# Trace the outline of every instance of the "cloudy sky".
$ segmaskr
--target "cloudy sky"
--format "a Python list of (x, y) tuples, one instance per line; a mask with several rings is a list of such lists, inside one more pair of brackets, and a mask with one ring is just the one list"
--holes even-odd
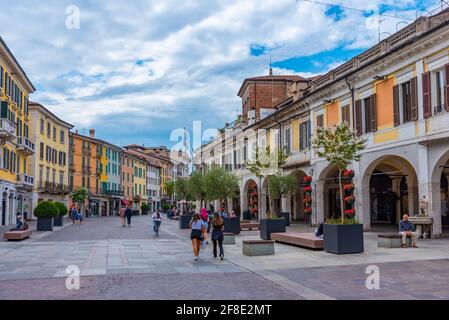
[[(169, 137), (173, 129), (185, 127), (191, 131), (193, 121), (202, 121), (202, 129), (222, 127), (225, 122), (234, 120), (242, 106), (236, 94), (244, 78), (267, 74), (271, 54), (275, 74), (297, 74), (308, 76), (323, 73), (375, 44), (378, 38), (377, 11), (385, 15), (381, 24), (382, 38), (413, 20), (418, 10), (435, 8), (441, 1), (382, 0), (358, 1), (321, 0), (320, 3), (331, 3), (335, 6), (327, 6), (300, 0), (223, 0), (217, 1), (195, 0), (140, 0), (87, 0), (83, 1), (47, 0), (0, 0), (0, 34), (20, 63), (37, 89), (30, 99), (42, 103), (63, 119), (75, 125), (79, 132), (87, 134), (89, 128), (94, 127), (98, 136), (119, 145), (133, 143), (149, 145), (173, 145)], [(70, 5), (78, 6), (80, 14), (79, 29), (66, 27), (66, 22), (72, 23)]]

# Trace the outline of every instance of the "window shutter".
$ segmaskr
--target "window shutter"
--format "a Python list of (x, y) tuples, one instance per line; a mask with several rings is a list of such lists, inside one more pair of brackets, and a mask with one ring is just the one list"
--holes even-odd
[(399, 85), (395, 85), (393, 88), (393, 104), (394, 126), (398, 126), (400, 124), (399, 109)]
[(362, 133), (362, 113), (361, 106), (362, 108), (361, 100), (357, 100), (355, 104), (355, 129), (358, 135), (361, 135)]
[(423, 95), (423, 112), (424, 118), (427, 118), (431, 116), (431, 81), (430, 73), (429, 71), (422, 74)]
[(304, 127), (302, 122), (300, 125), (300, 138), (299, 136), (300, 144), (300, 150), (304, 150), (304, 129), (303, 131)]
[(444, 68), (445, 70), (445, 76), (446, 82), (444, 90), (445, 94), (445, 108), (449, 113), (449, 64), (446, 64)]
[(416, 121), (418, 118), (418, 96), (417, 81), (417, 77), (415, 77), (411, 79), (411, 119), (412, 121)]
[(377, 131), (377, 109), (376, 94), (373, 94), (370, 98), (370, 104), (371, 122), (371, 132), (373, 132)]

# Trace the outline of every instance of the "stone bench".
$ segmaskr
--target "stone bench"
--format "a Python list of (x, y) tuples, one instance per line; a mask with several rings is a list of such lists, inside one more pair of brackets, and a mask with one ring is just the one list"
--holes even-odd
[(274, 245), (275, 241), (271, 240), (246, 240), (242, 242), (242, 252), (244, 255), (251, 256), (274, 255)]
[(20, 230), (12, 231), (8, 231), (4, 233), (4, 239), (9, 241), (11, 240), (15, 241), (19, 241), (27, 238), (31, 236), (32, 232), (31, 228), (26, 230)]
[[(383, 248), (401, 248), (402, 246), (402, 239), (401, 235), (397, 234), (381, 234), (379, 235), (378, 236), (378, 241), (377, 243), (378, 247)], [(412, 246), (412, 242), (411, 237), (407, 236), (406, 243), (408, 247)]]
[(233, 233), (224, 233), (223, 236), (224, 234), (224, 239), (223, 244), (226, 245), (234, 245), (236, 243), (235, 240), (235, 234)]

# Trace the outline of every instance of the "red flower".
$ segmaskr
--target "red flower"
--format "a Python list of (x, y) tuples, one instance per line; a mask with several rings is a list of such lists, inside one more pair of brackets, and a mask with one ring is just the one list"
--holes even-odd
[(355, 209), (347, 209), (349, 210), (345, 210), (345, 214), (348, 215), (352, 215), (350, 216), (355, 215)]
[(354, 185), (352, 183), (350, 184), (346, 184), (343, 186), (344, 190), (352, 190), (354, 189)]
[(308, 196), (304, 198), (304, 202), (307, 203), (311, 203), (312, 202), (312, 198)]
[(304, 211), (305, 214), (311, 214), (312, 212), (312, 208), (308, 207), (309, 208), (305, 208)]
[(312, 187), (310, 186), (305, 186), (304, 188), (304, 192), (311, 192), (312, 191)]
[(303, 180), (305, 182), (311, 182), (312, 180), (312, 176), (305, 176)]
[(354, 176), (354, 171), (352, 170), (344, 170), (343, 172), (343, 176), (349, 178), (353, 178)]
[(351, 204), (355, 202), (355, 197), (353, 196), (348, 196), (344, 198), (344, 201)]

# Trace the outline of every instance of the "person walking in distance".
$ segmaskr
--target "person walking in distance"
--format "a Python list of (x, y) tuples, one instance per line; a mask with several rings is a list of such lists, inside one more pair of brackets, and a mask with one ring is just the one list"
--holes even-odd
[(127, 222), (128, 227), (132, 226), (131, 225), (132, 211), (129, 207), (128, 205), (125, 211), (125, 214)]
[(119, 211), (119, 215), (121, 220), (122, 227), (126, 227), (125, 219), (126, 207), (122, 205)]
[(217, 244), (218, 244), (220, 252), (220, 259), (223, 260), (224, 258), (223, 242), (224, 238), (223, 230), (224, 226), (224, 221), (220, 215), (219, 213), (215, 213), (211, 223), (213, 229), (212, 232), (213, 250), (213, 254), (216, 259), (217, 257)]
[(195, 261), (198, 260), (199, 252), (200, 254), (201, 243), (203, 239), (204, 230), (205, 228), (202, 220), (199, 214), (197, 213), (195, 214), (194, 214), (192, 219), (190, 223), (191, 233), (192, 249), (193, 247), (194, 259)]
[(153, 223), (153, 227), (154, 233), (157, 237), (159, 234), (159, 230), (162, 219), (162, 215), (160, 213), (158, 209), (156, 209), (156, 210), (152, 215)]

